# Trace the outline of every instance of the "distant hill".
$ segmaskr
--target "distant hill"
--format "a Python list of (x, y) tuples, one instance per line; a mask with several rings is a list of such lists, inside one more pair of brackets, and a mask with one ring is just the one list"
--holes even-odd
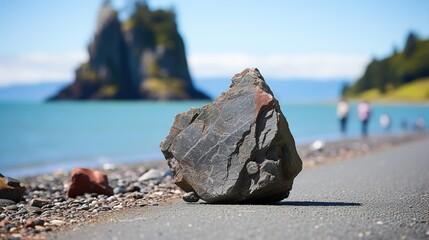
[(105, 1), (100, 10), (93, 40), (88, 47), (89, 61), (81, 64), (76, 71), (75, 81), (50, 98), (51, 100), (72, 99), (145, 99), (165, 100), (180, 99), (209, 99), (208, 96), (195, 88), (191, 79), (186, 58), (184, 42), (178, 31), (174, 12), (165, 10), (151, 10), (144, 1), (136, 1), (133, 12), (129, 18), (122, 22), (118, 18), (118, 12), (110, 6), (109, 1)]
[[(266, 80), (277, 99), (281, 102), (305, 102), (328, 101), (336, 101), (341, 95), (341, 90), (346, 83), (350, 82), (350, 80), (344, 80), (336, 79), (328, 80), (306, 79), (276, 79), (266, 78)], [(226, 78), (220, 78), (202, 79), (195, 82), (196, 86), (202, 89), (213, 98), (219, 96), (221, 92), (228, 90), (228, 88), (231, 82), (230, 78), (224, 77)]]
[(38, 83), (40, 84), (17, 85), (2, 87), (0, 87), (0, 101), (41, 101), (47, 98), (62, 89), (67, 83)]
[[(340, 97), (340, 91), (347, 80), (329, 80), (324, 81), (307, 79), (289, 79), (285, 80), (277, 79), (270, 79), (266, 78), (267, 82), (274, 93), (276, 98), (281, 102), (304, 102), (327, 101), (334, 101)], [(41, 101), (51, 96), (67, 85), (66, 83), (40, 83), (42, 84), (26, 85), (18, 85), (7, 87), (0, 87), (0, 101), (19, 101), (23, 100), (28, 101)], [(211, 78), (195, 79), (194, 84), (197, 87), (207, 93), (209, 97), (214, 98), (220, 95), (221, 92), (228, 90), (231, 80), (227, 77), (222, 78)]]
[[(413, 82), (420, 81), (428, 81), (429, 73), (429, 40), (423, 40), (418, 38), (414, 33), (410, 33), (408, 37), (403, 51), (399, 52), (395, 51), (391, 56), (380, 60), (375, 59), (368, 65), (364, 74), (355, 84), (345, 90), (344, 96), (354, 98), (364, 98), (370, 100), (384, 99), (389, 100), (423, 100), (429, 99), (429, 84), (418, 84), (421, 88), (411, 87), (416, 91), (405, 91), (407, 94), (402, 90), (405, 85), (411, 86)], [(418, 99), (413, 95), (420, 96)], [(398, 95), (398, 91), (403, 93)], [(395, 99), (395, 97), (402, 97)]]

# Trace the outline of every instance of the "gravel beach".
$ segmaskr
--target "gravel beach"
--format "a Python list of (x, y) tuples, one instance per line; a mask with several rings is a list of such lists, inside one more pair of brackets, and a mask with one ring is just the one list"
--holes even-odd
[[(148, 207), (164, 204), (182, 197), (183, 192), (174, 184), (171, 173), (165, 161), (154, 161), (137, 164), (122, 165), (106, 164), (100, 169), (107, 174), (110, 186), (114, 188), (114, 195), (109, 197), (104, 195), (88, 194), (74, 198), (67, 198), (66, 192), (70, 177), (69, 172), (59, 171), (54, 173), (20, 179), (27, 189), (24, 200), (19, 203), (14, 203), (0, 198), (0, 239), (27, 239), (31, 238), (44, 239), (47, 233), (76, 227), (103, 219), (113, 217), (124, 209)], [(306, 168), (314, 167), (321, 164), (325, 164), (350, 159), (368, 154), (418, 139), (427, 138), (427, 134), (406, 134), (401, 135), (386, 135), (360, 139), (347, 139), (331, 142), (317, 141), (311, 144), (298, 146), (298, 151)]]

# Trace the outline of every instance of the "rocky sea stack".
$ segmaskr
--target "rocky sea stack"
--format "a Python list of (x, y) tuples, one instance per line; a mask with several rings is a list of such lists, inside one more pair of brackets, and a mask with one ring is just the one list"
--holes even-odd
[(287, 197), (292, 187), (293, 181), (302, 168), (302, 162), (297, 152), (294, 139), (289, 129), (288, 122), (280, 110), (280, 106), (262, 76), (257, 69), (246, 69), (234, 76), (229, 90), (223, 93), (212, 103), (200, 108), (194, 108), (188, 111), (177, 115), (169, 134), (161, 144), (161, 149), (174, 175), (175, 183), (187, 193), (183, 196), (185, 201), (194, 202), (200, 198), (209, 203), (239, 203), (248, 202), (267, 203), (279, 201)]
[(162, 100), (185, 99), (210, 99), (207, 95), (199, 91), (193, 86), (188, 67), (183, 39), (178, 32), (174, 12), (165, 10), (151, 10), (146, 3), (137, 2), (132, 13), (129, 18), (122, 22), (118, 18), (118, 12), (111, 7), (107, 1), (101, 7), (94, 37), (88, 48), (89, 60), (78, 67), (74, 83), (67, 86), (49, 100), (72, 99), (147, 99)]

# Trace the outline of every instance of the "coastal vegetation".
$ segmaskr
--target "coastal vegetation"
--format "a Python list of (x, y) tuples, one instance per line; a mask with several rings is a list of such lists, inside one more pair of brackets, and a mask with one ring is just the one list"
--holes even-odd
[(373, 59), (367, 67), (362, 77), (358, 79), (356, 83), (351, 86), (346, 88), (343, 92), (344, 97), (355, 99), (377, 100), (396, 101), (422, 101), (429, 100), (429, 40), (420, 39), (415, 33), (409, 33), (403, 52), (395, 50), (392, 55), (383, 59)]

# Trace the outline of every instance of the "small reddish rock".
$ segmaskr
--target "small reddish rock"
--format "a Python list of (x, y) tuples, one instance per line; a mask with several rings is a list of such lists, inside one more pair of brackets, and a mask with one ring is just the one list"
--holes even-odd
[(103, 172), (89, 169), (81, 168), (74, 168), (71, 173), (71, 181), (67, 193), (68, 197), (73, 198), (77, 196), (82, 195), (86, 193), (91, 193), (102, 194), (110, 196), (113, 195), (113, 189), (108, 185), (108, 181), (107, 176)]

